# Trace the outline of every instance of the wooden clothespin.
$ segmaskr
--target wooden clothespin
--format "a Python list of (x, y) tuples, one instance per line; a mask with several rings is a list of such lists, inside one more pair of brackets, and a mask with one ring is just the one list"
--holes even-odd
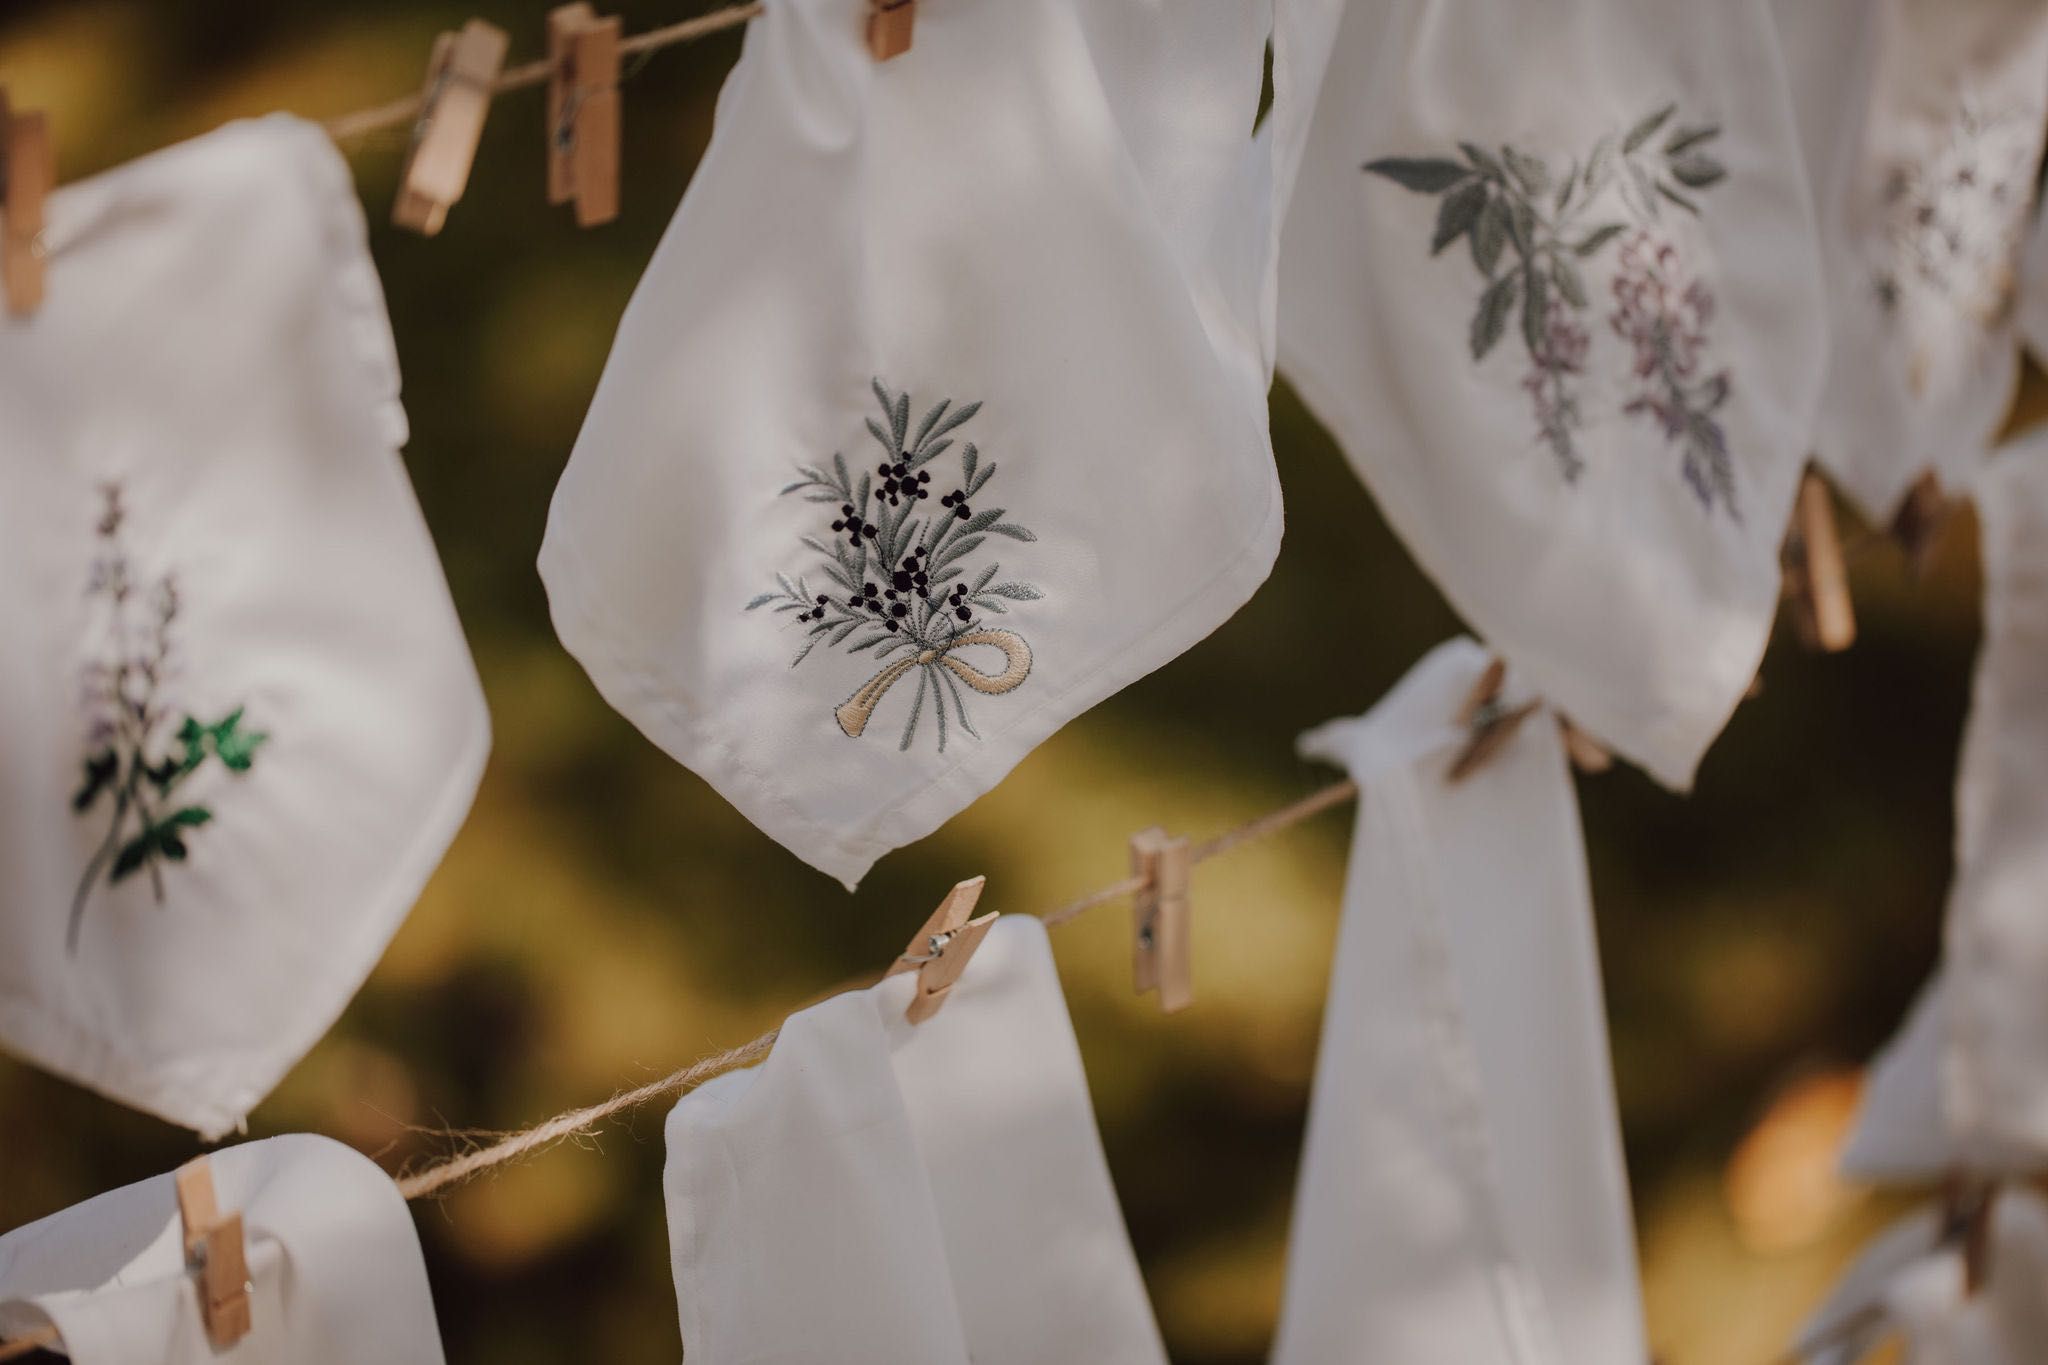
[(1796, 629), (1808, 649), (1839, 653), (1853, 644), (1856, 629), (1845, 564), (1831, 496), (1825, 480), (1810, 468), (1804, 474), (1796, 500), (1793, 524), (1786, 538), (1784, 579)]
[(1558, 719), (1562, 738), (1567, 754), (1575, 767), (1589, 775), (1607, 772), (1613, 765), (1613, 754), (1590, 734), (1579, 728), (1566, 717), (1560, 715)]
[(1151, 827), (1130, 837), (1130, 860), (1133, 873), (1145, 879), (1145, 885), (1133, 896), (1134, 988), (1138, 995), (1157, 990), (1162, 1011), (1171, 1014), (1192, 1004), (1190, 878), (1192, 859), (1187, 838), (1169, 836), (1163, 828)]
[(1964, 1265), (1966, 1297), (1973, 1297), (1983, 1289), (1990, 1275), (1992, 1221), (1999, 1189), (1998, 1180), (1959, 1172), (1950, 1175), (1943, 1184), (1942, 1217), (1943, 1243), (1960, 1246)]
[(1944, 491), (1939, 477), (1931, 470), (1922, 473), (1902, 499), (1889, 529), (1892, 536), (1904, 553), (1909, 571), (1915, 579), (1924, 577), (1952, 510), (1952, 503)]
[(938, 1012), (953, 984), (959, 979), (978, 946), (999, 916), (995, 911), (975, 919), (969, 918), (985, 886), (985, 877), (978, 876), (955, 885), (885, 975), (891, 976), (915, 969), (918, 974), (915, 991), (905, 1017), (913, 1024), (924, 1022)]
[(440, 231), (448, 211), (464, 192), (477, 151), (495, 83), (503, 65), (509, 41), (504, 31), (480, 19), (470, 19), (459, 32), (439, 34), (431, 52), (419, 113), (392, 214), (394, 224), (431, 237)]
[(1458, 713), (1458, 725), (1468, 731), (1468, 739), (1453, 762), (1447, 776), (1452, 784), (1461, 781), (1486, 763), (1512, 736), (1541, 703), (1535, 699), (1513, 709), (1502, 708), (1500, 694), (1506, 675), (1506, 662), (1495, 656), (1469, 692)]
[(250, 1284), (241, 1213), (220, 1216), (209, 1158), (203, 1154), (177, 1169), (174, 1177), (187, 1262), (196, 1275), (202, 1315), (211, 1344), (219, 1351), (235, 1344), (251, 1331)]
[(917, 0), (871, 0), (867, 26), (867, 41), (872, 58), (878, 62), (886, 61), (911, 50)]
[(599, 18), (589, 3), (580, 0), (551, 9), (547, 19), (550, 71), (546, 105), (548, 203), (574, 203), (577, 225), (588, 228), (612, 221), (618, 215), (621, 111), (619, 89), (621, 21), (618, 17)]
[(46, 291), (43, 234), (45, 200), (55, 185), (54, 151), (47, 115), (41, 111), (14, 112), (4, 87), (0, 87), (0, 184), (0, 267), (0, 288), (4, 288), (8, 313), (17, 317), (27, 317), (39, 309)]

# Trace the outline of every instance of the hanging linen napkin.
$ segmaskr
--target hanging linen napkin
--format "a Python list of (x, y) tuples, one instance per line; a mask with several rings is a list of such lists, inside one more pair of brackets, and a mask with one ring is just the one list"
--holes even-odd
[(2016, 325), (2020, 338), (2037, 365), (2048, 365), (2048, 215), (2038, 203), (2035, 207), (2032, 228), (2022, 254), (2020, 289), (2016, 318)]
[[(1348, 767), (1361, 793), (1290, 1243), (1288, 1280), (1274, 1359), (1280, 1365), (1459, 1363), (1463, 1365), (1642, 1365), (1646, 1352), (1581, 833), (1558, 726), (1539, 712), (1479, 770), (1453, 786), (1445, 772), (1464, 738), (1453, 716), (1487, 663), (1478, 646), (1462, 639), (1433, 651), (1366, 717), (1331, 723), (1302, 737), (1302, 753)], [(1511, 676), (1508, 699), (1526, 690)]]
[(889, 1361), (904, 1365), (1164, 1365), (1164, 1356), (1100, 1148), (1076, 1045), (1042, 924), (1030, 917), (1006, 916), (995, 924), (938, 1015), (917, 1026), (904, 1021), (916, 974), (899, 975), (791, 1016), (765, 1064), (715, 1079), (684, 1098), (669, 1117), (665, 1187), (685, 1355), (692, 1363)]
[(391, 1180), (372, 1162), (328, 1138), (292, 1135), (222, 1149), (209, 1155), (221, 1213), (242, 1215), (249, 1276), (249, 1335), (218, 1353), (207, 1339), (194, 1272), (189, 1268), (172, 1174), (129, 1185), (0, 1237), (0, 1336), (11, 1340), (54, 1324), (73, 1365), (441, 1365), (443, 1353), (421, 1252), (409, 1210)]
[(2048, 1356), (2048, 1202), (2023, 1187), (2001, 1191), (1992, 1207), (1985, 1282), (1973, 1295), (1965, 1291), (1964, 1249), (1956, 1236), (1945, 1234), (1939, 1212), (1931, 1207), (1905, 1218), (1874, 1240), (1847, 1272), (1827, 1302), (1803, 1331), (1797, 1353), (1809, 1365), (1857, 1365), (1889, 1338), (1903, 1340), (1902, 1365), (2037, 1365)]
[(1266, 429), (1275, 185), (1294, 116), (1293, 79), (1278, 74), (1272, 136), (1252, 140), (1271, 5), (1240, 0), (962, 0), (919, 13), (914, 49), (878, 65), (860, 40), (866, 0), (790, 0), (754, 21), (720, 100), (714, 139), (628, 311), (551, 511), (540, 563), (558, 633), (611, 703), (799, 857), (852, 886), (879, 855), (936, 829), (1069, 719), (1190, 647), (1230, 615), (1268, 573), (1282, 513)]
[(0, 414), (7, 492), (0, 505), (0, 863), (0, 1045), (78, 1082), (212, 1137), (234, 1127), (332, 1023), (407, 912), (469, 806), (488, 749), (488, 721), (473, 666), (396, 448), (406, 435), (392, 343), (348, 170), (317, 126), (281, 117), (237, 124), (55, 193), (48, 205), (49, 299), (33, 319), (0, 321)]
[(1279, 275), (1281, 368), (1342, 445), (1400, 536), (1457, 610), (1555, 706), (1668, 785), (1681, 789), (1755, 674), (1779, 598), (1779, 543), (1809, 440), (1825, 345), (1812, 222), (1772, 32), (1759, 0), (1703, 5), (1680, 0), (1583, 0), (1567, 6), (1503, 6), (1476, 0), (1396, 0), (1347, 8), (1287, 215)]
[(1788, 66), (1804, 126), (1820, 231), (1833, 345), (1814, 449), (1825, 466), (1873, 519), (1889, 521), (1907, 488), (1930, 467), (1952, 488), (1967, 481), (2007, 414), (2019, 373), (2013, 324), (2020, 260), (2048, 116), (2048, 8), (2030, 0), (1777, 0)]

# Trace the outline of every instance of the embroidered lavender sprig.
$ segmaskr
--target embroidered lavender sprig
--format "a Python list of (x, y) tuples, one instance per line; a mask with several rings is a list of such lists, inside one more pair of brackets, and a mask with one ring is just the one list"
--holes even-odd
[(1640, 229), (1627, 237), (1619, 250), (1619, 268), (1612, 285), (1615, 307), (1608, 320), (1614, 331), (1631, 345), (1637, 392), (1623, 407), (1626, 414), (1651, 417), (1669, 442), (1680, 446), (1682, 474), (1705, 506), (1720, 501), (1732, 518), (1740, 520), (1725, 433), (1714, 416), (1730, 394), (1730, 379), (1726, 368), (1701, 376), (1714, 308), (1714, 296), (1702, 281), (1686, 278), (1676, 246)]
[(105, 604), (108, 623), (102, 657), (88, 662), (81, 673), (81, 700), (86, 716), (86, 748), (81, 785), (71, 800), (74, 812), (83, 816), (109, 798), (113, 804), (106, 833), (83, 871), (71, 906), (66, 948), (76, 951), (86, 903), (103, 871), (110, 886), (146, 870), (157, 903), (165, 900), (164, 863), (181, 863), (188, 855), (187, 837), (215, 818), (209, 806), (171, 800), (185, 781), (214, 757), (231, 773), (247, 773), (267, 735), (244, 728), (241, 706), (209, 725), (187, 712), (176, 724), (167, 689), (178, 671), (173, 632), (183, 606), (174, 575), (166, 574), (146, 586), (137, 582), (121, 533), (127, 516), (119, 483), (102, 486), (102, 511), (96, 528), (98, 548), (88, 585), (88, 596)]
[[(899, 747), (908, 750), (930, 702), (941, 752), (948, 739), (948, 707), (960, 727), (976, 735), (965, 705), (963, 688), (994, 696), (1012, 690), (1029, 674), (1030, 648), (1014, 631), (991, 629), (980, 614), (1006, 614), (1011, 603), (1041, 599), (1038, 587), (1018, 580), (998, 581), (998, 562), (974, 570), (969, 561), (993, 536), (1027, 543), (1037, 538), (1028, 528), (1007, 520), (1005, 507), (980, 505), (997, 467), (969, 441), (960, 448), (957, 477), (934, 484), (935, 462), (954, 447), (954, 434), (981, 410), (979, 401), (957, 407), (943, 399), (928, 411), (911, 433), (909, 392), (893, 394), (876, 379), (871, 386), (882, 413), (864, 424), (881, 451), (878, 463), (855, 480), (843, 455), (835, 453), (829, 466), (799, 466), (799, 479), (780, 490), (831, 510), (827, 532), (802, 536), (801, 544), (816, 556), (813, 574), (777, 575), (777, 590), (752, 598), (746, 611), (772, 605), (777, 614), (791, 614), (808, 636), (790, 664), (800, 665), (819, 644), (880, 660), (895, 658), (834, 712), (844, 733), (857, 738), (888, 688), (914, 668), (920, 675)], [(955, 652), (977, 644), (998, 650), (1008, 665), (1001, 674), (984, 674)], [(934, 488), (952, 486), (934, 499)]]
[[(1363, 170), (1439, 200), (1430, 253), (1439, 254), (1463, 239), (1485, 283), (1467, 331), (1472, 359), (1478, 363), (1502, 340), (1516, 315), (1529, 366), (1520, 385), (1531, 400), (1538, 440), (1550, 450), (1567, 482), (1584, 472), (1576, 435), (1584, 422), (1578, 386), (1586, 375), (1592, 336), (1583, 316), (1592, 304), (1582, 275), (1631, 224), (1655, 224), (1667, 205), (1697, 214), (1695, 195), (1724, 179), (1727, 171), (1708, 149), (1721, 130), (1715, 125), (1670, 125), (1677, 107), (1668, 104), (1620, 133), (1604, 136), (1559, 178), (1543, 158), (1507, 145), (1493, 151), (1461, 141), (1458, 157), (1385, 157), (1365, 163)], [(1709, 507), (1717, 495), (1732, 510), (1733, 502), (1710, 477), (1702, 484), (1688, 462), (1686, 476)], [(1624, 216), (1612, 214), (1617, 200)]]

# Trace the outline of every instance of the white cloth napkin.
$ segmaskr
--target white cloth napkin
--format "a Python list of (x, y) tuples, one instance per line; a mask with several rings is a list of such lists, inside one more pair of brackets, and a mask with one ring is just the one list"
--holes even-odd
[(0, 507), (0, 967), (0, 1046), (110, 1096), (214, 1136), (235, 1126), (339, 1015), (411, 905), (469, 806), (488, 749), (488, 720), (472, 663), (396, 448), (406, 435), (392, 342), (348, 169), (317, 126), (281, 117), (233, 125), (57, 192), (48, 204), (49, 298), (34, 318), (0, 320), (0, 451), (6, 491)]
[(1280, 267), (1281, 368), (1345, 450), (1411, 552), (1480, 635), (1517, 664), (1535, 691), (1667, 785), (1681, 788), (1755, 675), (1778, 601), (1780, 540), (1809, 442), (1825, 354), (1814, 228), (1773, 32), (1760, 0), (1594, 0), (1510, 7), (1478, 0), (1390, 0), (1347, 7), (1286, 218)]
[(220, 1149), (210, 1156), (220, 1212), (241, 1214), (250, 1280), (250, 1333), (220, 1353), (207, 1342), (195, 1275), (188, 1269), (173, 1176), (166, 1174), (126, 1186), (0, 1237), (0, 1336), (14, 1338), (53, 1324), (73, 1365), (439, 1365), (444, 1358), (422, 1257), (409, 1209), (390, 1179), (371, 1161), (326, 1137), (292, 1135)]
[(1960, 490), (2008, 412), (2018, 375), (2014, 320), (2020, 263), (2048, 112), (2048, 9), (2031, 0), (1778, 0), (1789, 68), (1809, 145), (1834, 345), (1815, 447), (1822, 462), (1873, 519), (1888, 520), (1910, 483), (1929, 468)]
[(1183, 651), (1229, 616), (1269, 571), (1282, 516), (1266, 426), (1278, 140), (1298, 125), (1291, 77), (1276, 54), (1275, 136), (1252, 139), (1272, 0), (963, 0), (920, 10), (912, 51), (878, 65), (860, 41), (867, 0), (789, 0), (756, 19), (720, 98), (713, 141), (632, 302), (552, 508), (540, 562), (557, 631), (610, 702), (799, 857), (852, 886), (879, 855), (929, 832), (999, 780), (1030, 749), (1080, 712)]
[[(1470, 640), (1433, 651), (1366, 717), (1332, 723), (1303, 736), (1302, 752), (1346, 766), (1360, 786), (1358, 815), (1291, 1234), (1288, 1279), (1275, 1355), (1276, 1364), (1641, 1365), (1647, 1358), (1582, 839), (1568, 768), (1554, 719), (1537, 712), (1485, 766), (1453, 786), (1445, 772), (1462, 739), (1453, 717), (1487, 660)], [(1518, 702), (1526, 689), (1511, 677), (1506, 698)]]
[(1942, 1237), (1938, 1210), (1927, 1208), (1907, 1217), (1876, 1238), (1851, 1267), (1802, 1334), (1801, 1358), (1811, 1365), (1857, 1365), (1885, 1338), (1903, 1339), (1902, 1365), (2037, 1365), (2048, 1356), (2048, 1202), (2023, 1186), (2002, 1190), (1993, 1206), (1986, 1282), (1974, 1296), (1966, 1294), (1962, 1247)]
[(1080, 1060), (1042, 924), (1031, 917), (999, 919), (938, 1015), (917, 1026), (903, 1020), (916, 977), (906, 973), (791, 1016), (762, 1066), (717, 1078), (680, 1101), (668, 1120), (665, 1186), (685, 1354), (696, 1365), (817, 1361), (910, 1365), (1163, 1365), (1165, 1359), (1099, 1144)]

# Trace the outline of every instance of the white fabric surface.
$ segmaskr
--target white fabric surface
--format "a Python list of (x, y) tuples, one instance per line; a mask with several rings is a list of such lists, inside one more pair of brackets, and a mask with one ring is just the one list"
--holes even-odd
[(1163, 1365), (1165, 1359), (1102, 1155), (1078, 1054), (1043, 926), (1030, 916), (999, 919), (937, 1016), (914, 1027), (902, 1019), (915, 979), (907, 973), (792, 1015), (763, 1065), (717, 1078), (681, 1100), (668, 1120), (665, 1186), (685, 1355), (695, 1365), (831, 1362), (835, 1365)]
[(1903, 1365), (2037, 1365), (2048, 1356), (2048, 1202), (2023, 1186), (2003, 1190), (1994, 1206), (1986, 1282), (1975, 1297), (1965, 1295), (1961, 1247), (1941, 1244), (1939, 1213), (1930, 1207), (1906, 1217), (1875, 1239), (1847, 1272), (1801, 1336), (1810, 1343), (1870, 1305), (1881, 1305), (1881, 1316), (1865, 1330), (1852, 1332), (1827, 1347), (1802, 1354), (1808, 1365), (1857, 1365), (1880, 1340), (1893, 1335), (1904, 1339)]
[[(1222, 622), (1268, 573), (1282, 516), (1266, 427), (1275, 187), (1288, 165), (1273, 149), (1297, 127), (1287, 34), (1277, 36), (1275, 137), (1251, 137), (1272, 0), (964, 0), (920, 11), (911, 52), (878, 65), (860, 40), (866, 0), (789, 0), (756, 19), (720, 98), (712, 143), (632, 301), (551, 511), (540, 563), (558, 633), (611, 703), (800, 858), (852, 886), (879, 855), (929, 832), (999, 780), (1031, 748), (1086, 708), (1183, 651)], [(881, 493), (900, 464), (923, 496)], [(969, 521), (948, 496), (966, 489)]]
[[(1345, 765), (1360, 785), (1358, 815), (1290, 1243), (1288, 1279), (1274, 1360), (1279, 1364), (1642, 1365), (1647, 1355), (1583, 850), (1572, 787), (1557, 727), (1547, 712), (1533, 715), (1485, 767), (1454, 787), (1444, 777), (1462, 738), (1453, 717), (1487, 657), (1464, 639), (1433, 651), (1366, 717), (1327, 724), (1303, 737), (1303, 753)], [(1511, 676), (1506, 696), (1517, 702), (1526, 692)]]
[(1788, 66), (1805, 133), (1823, 249), (1833, 350), (1815, 444), (1821, 461), (1873, 519), (1888, 520), (1911, 482), (1930, 468), (1958, 490), (1982, 459), (2010, 404), (2018, 373), (2013, 318), (2018, 267), (2048, 112), (2048, 9), (2033, 0), (1778, 0)]
[(2042, 213), (2037, 204), (2026, 243), (2022, 251), (2020, 290), (2016, 319), (2017, 331), (2027, 350), (2038, 364), (2048, 364), (2048, 213)]
[[(55, 192), (48, 206), (49, 299), (32, 319), (0, 319), (0, 425), (6, 494), (0, 507), (0, 859), (0, 1046), (112, 1097), (214, 1136), (235, 1126), (332, 1022), (382, 952), (467, 810), (488, 749), (488, 717), (461, 631), (396, 449), (405, 437), (394, 352), (348, 169), (317, 127), (281, 116), (224, 129)], [(156, 775), (136, 776), (137, 751)]]
[(0, 1237), (0, 1336), (12, 1338), (54, 1323), (74, 1365), (438, 1365), (444, 1355), (411, 1212), (391, 1181), (372, 1161), (323, 1136), (292, 1135), (220, 1149), (210, 1156), (220, 1211), (241, 1214), (251, 1282), (250, 1332), (236, 1345), (216, 1353), (206, 1337), (195, 1276), (187, 1269), (173, 1175), (167, 1174), (126, 1186)]
[[(1668, 786), (1681, 788), (1753, 678), (1778, 605), (1780, 543), (1820, 397), (1825, 335), (1813, 222), (1773, 31), (1761, 0), (1582, 0), (1569, 4), (1503, 6), (1478, 0), (1390, 0), (1345, 11), (1286, 218), (1279, 274), (1281, 368), (1343, 447), (1409, 549), (1475, 631), (1519, 665), (1534, 690)], [(1532, 310), (1523, 257), (1542, 262)]]

